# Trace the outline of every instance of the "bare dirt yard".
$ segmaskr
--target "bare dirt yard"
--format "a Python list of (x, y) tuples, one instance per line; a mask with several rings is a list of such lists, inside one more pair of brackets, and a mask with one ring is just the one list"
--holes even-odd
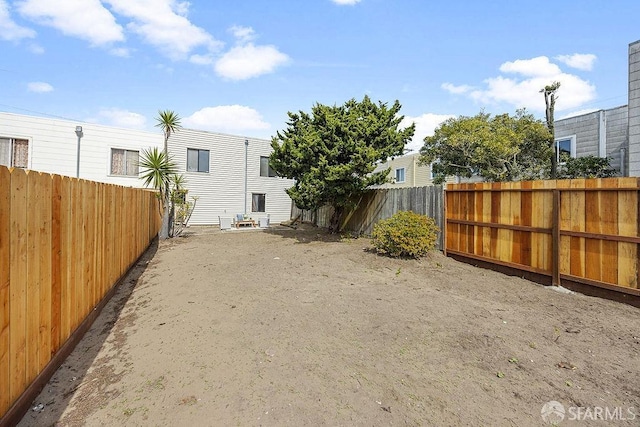
[(640, 310), (627, 305), (577, 294), (565, 294), (525, 280), (474, 267), (434, 253), (420, 261), (391, 259), (371, 252), (368, 239), (342, 239), (309, 227), (297, 230), (243, 231), (222, 232), (210, 229), (192, 229), (187, 236), (163, 242), (140, 261), (78, 347), (50, 381), (23, 420), (20, 426), (149, 426), (412, 425), (545, 426), (541, 410), (549, 400), (561, 403), (545, 420), (563, 425), (640, 425)]

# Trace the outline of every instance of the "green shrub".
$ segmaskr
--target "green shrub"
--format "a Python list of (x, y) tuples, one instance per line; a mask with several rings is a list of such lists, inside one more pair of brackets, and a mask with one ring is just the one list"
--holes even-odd
[(374, 225), (372, 236), (372, 243), (378, 252), (383, 252), (393, 257), (409, 257), (418, 258), (427, 254), (427, 252), (435, 248), (439, 229), (433, 219), (426, 216), (417, 214), (411, 211), (399, 211), (390, 218), (380, 221)]

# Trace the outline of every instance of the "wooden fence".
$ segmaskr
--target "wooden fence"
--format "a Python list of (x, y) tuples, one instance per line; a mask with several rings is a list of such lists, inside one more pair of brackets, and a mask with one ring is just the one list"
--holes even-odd
[(638, 258), (640, 242), (639, 204), (640, 200), (640, 178), (611, 178), (604, 179), (462, 184), (448, 185), (446, 192), (446, 253), (465, 257), (548, 276), (553, 284), (560, 284), (564, 281), (587, 285), (639, 296), (640, 267)]
[[(407, 210), (434, 218), (438, 226), (443, 231), (444, 221), (444, 199), (442, 186), (428, 186), (424, 187), (413, 187), (393, 189), (379, 189), (367, 191), (357, 202), (357, 207), (345, 215), (343, 226), (343, 230), (365, 235), (371, 235), (373, 227), (379, 220), (388, 218), (398, 211)], [(329, 227), (332, 209), (327, 206), (315, 211), (302, 211), (292, 205), (292, 218), (295, 218), (298, 214), (302, 214), (302, 220), (313, 223), (321, 227)], [(443, 250), (443, 232), (439, 234), (438, 249)]]
[(160, 220), (158, 201), (153, 192), (41, 173), (0, 167), (0, 415), (5, 414), (48, 364), (81, 323), (145, 250), (159, 230)]

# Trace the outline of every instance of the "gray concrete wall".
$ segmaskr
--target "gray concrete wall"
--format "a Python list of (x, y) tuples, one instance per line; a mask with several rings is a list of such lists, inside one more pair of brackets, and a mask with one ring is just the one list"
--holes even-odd
[(629, 164), (629, 176), (640, 176), (640, 41), (629, 44), (629, 82), (628, 105), (628, 128), (629, 148), (628, 152)]

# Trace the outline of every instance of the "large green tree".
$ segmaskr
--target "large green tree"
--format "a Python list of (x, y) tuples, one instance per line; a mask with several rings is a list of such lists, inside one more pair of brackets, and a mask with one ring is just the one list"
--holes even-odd
[(420, 163), (425, 164), (431, 163), (435, 182), (440, 184), (449, 176), (473, 177), (478, 176), (488, 181), (504, 181), (541, 178), (548, 169), (551, 149), (548, 144), (549, 132), (542, 121), (536, 119), (524, 110), (518, 110), (514, 116), (507, 114), (493, 116), (483, 112), (471, 117), (465, 116), (448, 119), (436, 129), (433, 136), (429, 136), (424, 139), (425, 143), (421, 149)]
[(375, 103), (366, 95), (362, 101), (352, 99), (340, 106), (314, 105), (310, 114), (304, 112), (288, 113), (287, 127), (271, 139), (273, 151), (270, 158), (270, 165), (279, 176), (294, 179), (296, 184), (286, 191), (300, 209), (316, 209), (328, 204), (334, 208), (330, 229), (335, 232), (339, 230), (345, 210), (357, 203), (357, 199), (369, 186), (385, 183), (389, 170), (374, 172), (377, 163), (402, 154), (406, 143), (412, 138), (415, 128), (413, 124), (400, 130), (399, 125), (403, 118), (399, 113), (401, 106), (397, 100), (391, 107), (382, 102)]

